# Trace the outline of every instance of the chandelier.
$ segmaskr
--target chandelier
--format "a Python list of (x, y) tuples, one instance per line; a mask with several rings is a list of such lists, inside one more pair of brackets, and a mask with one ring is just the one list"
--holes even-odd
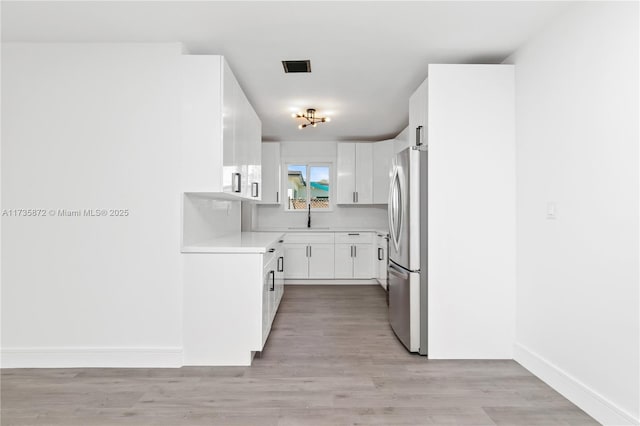
[(299, 125), (297, 128), (302, 129), (309, 126), (316, 127), (318, 123), (329, 122), (331, 118), (327, 117), (315, 117), (316, 110), (312, 108), (308, 108), (305, 113), (296, 113), (292, 114), (292, 118), (304, 118), (307, 122)]

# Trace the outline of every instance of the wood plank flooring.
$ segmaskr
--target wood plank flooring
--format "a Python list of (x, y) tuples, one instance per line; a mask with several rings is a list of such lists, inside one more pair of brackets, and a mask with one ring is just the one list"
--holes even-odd
[(265, 350), (251, 367), (187, 367), (179, 369), (11, 369), (1, 371), (2, 426), (17, 425), (230, 425), (293, 426), (308, 425), (597, 425), (595, 421), (514, 361), (436, 361), (407, 353), (388, 326), (385, 293), (379, 286), (288, 286)]

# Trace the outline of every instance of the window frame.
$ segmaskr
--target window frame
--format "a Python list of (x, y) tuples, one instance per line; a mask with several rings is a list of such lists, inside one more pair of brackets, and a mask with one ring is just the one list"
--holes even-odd
[[(309, 182), (310, 171), (311, 167), (328, 167), (330, 180), (329, 185), (329, 206), (326, 208), (316, 208), (312, 207), (310, 211), (319, 213), (326, 212), (333, 212), (335, 204), (334, 198), (335, 196), (334, 184), (335, 180), (335, 170), (334, 163), (330, 161), (295, 161), (288, 159), (281, 164), (281, 168), (283, 171), (281, 193), (283, 194), (282, 201), (283, 209), (285, 212), (302, 213), (307, 213), (307, 208), (297, 210), (288, 208), (288, 177), (289, 165), (297, 165), (307, 167), (305, 179)], [(311, 196), (310, 185), (307, 191), (307, 206), (309, 205)]]

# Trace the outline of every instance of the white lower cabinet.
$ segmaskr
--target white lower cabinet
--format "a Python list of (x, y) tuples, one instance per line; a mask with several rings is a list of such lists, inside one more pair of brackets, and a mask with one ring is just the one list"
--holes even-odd
[(266, 342), (284, 292), (284, 275), (287, 263), (281, 241), (277, 240), (264, 253), (256, 252), (236, 253), (192, 253), (184, 255), (183, 365), (216, 366), (251, 365), (252, 353), (262, 351)]
[(309, 245), (309, 269), (308, 278), (313, 279), (330, 279), (334, 278), (334, 244), (326, 244), (317, 243)]
[(275, 268), (276, 259), (272, 257), (267, 264), (265, 264), (263, 271), (262, 311), (262, 348), (265, 344), (271, 329), (272, 320), (275, 314), (276, 309), (275, 290), (275, 283), (276, 279), (275, 274), (276, 266)]
[(375, 232), (327, 232), (317, 233), (297, 232), (286, 234), (285, 239), (284, 250), (287, 263), (284, 278), (289, 279), (374, 279), (378, 277), (378, 265), (375, 261), (377, 253), (377, 246), (375, 242)]
[(284, 251), (281, 246), (283, 244), (279, 244), (275, 247), (270, 248), (264, 258), (263, 279), (262, 318), (262, 346), (263, 348), (271, 330), (271, 327), (284, 293)]
[(376, 277), (373, 266), (374, 254), (373, 238), (375, 234), (368, 232), (354, 232), (350, 233), (335, 233), (335, 271), (335, 275), (337, 279), (370, 279)]
[(291, 233), (286, 235), (284, 248), (287, 265), (285, 269), (284, 278), (289, 279), (334, 279), (334, 234), (329, 232), (319, 233), (304, 233)]
[(354, 244), (353, 267), (353, 278), (358, 279), (368, 279), (375, 278), (376, 274), (373, 267), (374, 251), (374, 246), (371, 244)]
[(387, 238), (383, 235), (378, 235), (376, 238), (376, 251), (374, 259), (374, 270), (377, 270), (377, 275), (376, 277), (381, 286), (385, 289), (387, 289), (387, 261), (388, 251)]
[(308, 244), (285, 244), (285, 257), (287, 260), (287, 265), (285, 275), (285, 279), (303, 279), (308, 278)]
[(376, 277), (373, 266), (373, 250), (374, 248), (372, 244), (355, 244), (337, 243), (335, 246), (335, 278), (340, 279), (370, 279)]
[(335, 279), (348, 279), (353, 278), (353, 260), (352, 256), (353, 246), (352, 244), (335, 244)]

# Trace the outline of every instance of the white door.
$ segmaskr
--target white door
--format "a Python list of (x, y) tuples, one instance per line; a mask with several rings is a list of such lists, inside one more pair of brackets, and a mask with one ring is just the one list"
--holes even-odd
[(355, 204), (355, 178), (356, 158), (355, 143), (337, 143), (337, 204)]
[(335, 244), (335, 279), (349, 279), (353, 278), (353, 244)]
[(309, 262), (308, 253), (308, 244), (285, 244), (284, 255), (286, 263), (284, 270), (284, 277), (287, 279), (305, 279), (309, 277), (309, 270), (308, 266)]
[(373, 174), (373, 143), (357, 143), (355, 146), (355, 190), (356, 194), (355, 201), (356, 204), (373, 204), (373, 182), (372, 178)]
[(315, 279), (334, 279), (334, 244), (309, 244), (309, 269), (308, 278)]
[(353, 278), (363, 279), (375, 278), (373, 264), (374, 254), (373, 250), (374, 246), (371, 244), (354, 244), (353, 271)]

